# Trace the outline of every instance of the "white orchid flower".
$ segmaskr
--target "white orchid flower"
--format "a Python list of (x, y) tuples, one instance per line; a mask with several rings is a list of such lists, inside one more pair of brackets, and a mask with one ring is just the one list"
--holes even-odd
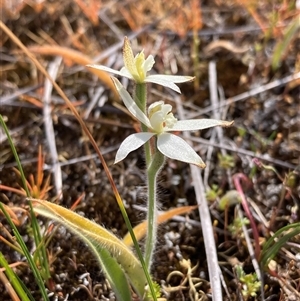
[(203, 169), (205, 165), (200, 156), (192, 149), (192, 147), (179, 136), (169, 133), (173, 131), (200, 130), (216, 126), (230, 126), (233, 122), (222, 121), (211, 119), (177, 120), (171, 112), (172, 106), (161, 101), (156, 102), (149, 106), (147, 117), (139, 108), (130, 95), (122, 85), (116, 78), (112, 78), (117, 89), (125, 105), (132, 115), (136, 118), (148, 128), (150, 132), (142, 132), (133, 134), (127, 137), (121, 144), (116, 154), (115, 163), (117, 163), (126, 158), (129, 153), (139, 148), (153, 137), (157, 136), (157, 149), (164, 155), (169, 158), (197, 165)]
[(161, 85), (170, 88), (179, 93), (180, 93), (180, 88), (174, 83), (181, 83), (191, 81), (195, 78), (194, 77), (188, 76), (160, 75), (162, 74), (149, 75), (147, 74), (152, 68), (155, 62), (155, 61), (152, 55), (149, 55), (146, 60), (143, 51), (138, 54), (134, 57), (132, 49), (129, 41), (126, 36), (124, 40), (123, 53), (124, 66), (120, 71), (101, 65), (87, 65), (87, 67), (93, 68), (126, 77), (140, 84), (143, 83), (153, 83)]

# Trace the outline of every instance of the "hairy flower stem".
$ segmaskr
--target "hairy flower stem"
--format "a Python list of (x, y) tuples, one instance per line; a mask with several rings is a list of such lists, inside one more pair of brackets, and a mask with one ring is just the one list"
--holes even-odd
[[(153, 254), (155, 247), (156, 243), (157, 231), (157, 210), (156, 197), (157, 181), (157, 177), (163, 165), (165, 160), (165, 156), (156, 149), (154, 155), (151, 154), (151, 149), (150, 142), (146, 142), (144, 146), (146, 163), (147, 168), (148, 194), (148, 201), (147, 205), (148, 209), (147, 220), (148, 225), (147, 229), (148, 229), (146, 240), (145, 253), (145, 263), (148, 270), (150, 272)], [(146, 111), (147, 89), (146, 84), (136, 84), (135, 95), (134, 99), (139, 108), (147, 115)], [(141, 127), (143, 132), (148, 132), (147, 126), (141, 123)]]
[(165, 160), (165, 156), (157, 150), (156, 150), (151, 163), (147, 170), (148, 190), (148, 205), (147, 224), (148, 222), (147, 230), (148, 230), (146, 239), (145, 254), (145, 263), (149, 271), (150, 271), (154, 249), (155, 249), (157, 234), (157, 210), (156, 197), (157, 181), (157, 177), (160, 171), (164, 164)]
[[(142, 112), (146, 114), (147, 93), (147, 88), (145, 83), (139, 84), (137, 83), (136, 85), (134, 99), (139, 108), (143, 111)], [(151, 151), (150, 142), (146, 142), (144, 146), (146, 163), (146, 165), (148, 168), (151, 161)], [(141, 127), (143, 132), (147, 132), (148, 130), (147, 126), (141, 123)]]

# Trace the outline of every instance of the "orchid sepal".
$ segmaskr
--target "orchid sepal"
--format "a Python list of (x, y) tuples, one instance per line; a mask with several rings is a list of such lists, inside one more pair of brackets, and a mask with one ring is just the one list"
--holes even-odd
[(121, 144), (117, 152), (115, 159), (115, 164), (121, 161), (127, 157), (129, 153), (137, 149), (143, 145), (148, 141), (155, 135), (155, 133), (145, 132), (140, 132), (142, 133), (138, 133), (132, 134), (125, 139)]
[(180, 137), (173, 134), (167, 133), (163, 133), (158, 135), (157, 142), (157, 147), (160, 152), (167, 157), (176, 160), (184, 162), (189, 164), (193, 164), (201, 168), (205, 168), (205, 164), (201, 158), (185, 140)]
[(228, 122), (228, 121), (219, 120), (213, 119), (192, 119), (190, 120), (180, 120), (175, 123), (171, 128), (165, 128), (165, 131), (191, 131), (202, 130), (213, 127), (217, 126), (228, 127), (232, 125), (233, 121)]
[(119, 94), (121, 97), (126, 107), (132, 115), (149, 128), (151, 128), (151, 126), (150, 122), (148, 118), (137, 105), (134, 101), (130, 95), (124, 87), (119, 81), (117, 78), (111, 77)]

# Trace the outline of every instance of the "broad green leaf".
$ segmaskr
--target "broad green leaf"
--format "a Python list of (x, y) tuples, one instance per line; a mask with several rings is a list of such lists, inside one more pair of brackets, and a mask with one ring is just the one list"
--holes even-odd
[[(31, 200), (34, 205), (34, 211), (39, 214), (60, 223), (76, 235), (78, 235), (92, 250), (99, 262), (109, 275), (107, 276), (111, 281), (115, 281), (113, 274), (116, 265), (111, 270), (105, 260), (109, 260), (107, 256), (107, 252), (118, 262), (124, 271), (130, 282), (140, 297), (144, 295), (146, 280), (144, 272), (140, 263), (131, 250), (120, 240), (110, 232), (99, 225), (63, 207), (44, 200), (31, 199)], [(99, 253), (99, 248), (108, 251)], [(116, 277), (121, 279), (120, 274)]]
[(121, 267), (117, 262), (110, 254), (106, 249), (100, 247), (95, 244), (93, 244), (90, 248), (96, 256), (106, 277), (110, 284), (115, 294), (118, 301), (127, 301), (131, 300), (131, 294), (129, 286), (128, 281), (124, 272)]

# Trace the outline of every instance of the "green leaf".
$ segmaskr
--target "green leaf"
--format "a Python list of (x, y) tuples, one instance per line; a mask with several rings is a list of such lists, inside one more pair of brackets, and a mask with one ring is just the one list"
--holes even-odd
[(284, 36), (283, 40), (278, 42), (275, 47), (273, 54), (272, 61), (272, 68), (273, 70), (277, 70), (280, 65), (282, 58), (286, 52), (287, 49), (289, 45), (296, 33), (300, 26), (299, 18), (297, 16), (292, 23), (288, 26), (284, 34)]
[(2, 211), (6, 218), (11, 228), (12, 229), (17, 241), (19, 244), (27, 260), (33, 274), (36, 280), (44, 300), (49, 300), (48, 296), (47, 295), (43, 280), (41, 274), (32, 257), (22, 237), (18, 231), (18, 230), (12, 221), (9, 215), (6, 211), (2, 203), (0, 201), (0, 210)]
[(292, 238), (300, 233), (300, 223), (295, 223), (284, 227), (279, 230), (264, 244), (261, 255), (261, 262), (263, 266), (266, 266), (269, 262), (269, 261), (273, 259), (281, 248)]
[(90, 246), (94, 253), (97, 254), (97, 258), (100, 263), (102, 269), (114, 292), (118, 301), (126, 301), (131, 300), (131, 294), (129, 284), (125, 274), (121, 267), (117, 262), (110, 254), (107, 250), (97, 246), (93, 245), (93, 247)]
[(27, 296), (26, 292), (23, 289), (22, 285), (19, 280), (17, 276), (14, 271), (10, 267), (2, 253), (1, 251), (0, 254), (0, 265), (4, 267), (6, 275), (8, 276), (9, 282), (15, 290), (20, 298), (24, 301), (30, 301), (30, 300)]
[[(125, 284), (121, 286), (120, 282), (126, 283), (120, 269), (122, 268), (127, 277), (139, 296), (143, 297), (147, 281), (141, 264), (130, 249), (118, 238), (107, 230), (99, 225), (81, 216), (76, 213), (61, 206), (42, 200), (31, 199), (32, 203), (35, 205), (34, 210), (36, 213), (60, 223), (80, 238), (90, 247), (103, 269), (112, 286), (116, 286), (118, 290), (115, 292), (124, 291), (125, 297), (127, 294)], [(118, 263), (121, 267), (119, 270), (116, 267)], [(124, 299), (119, 300), (128, 300)]]
[[(36, 245), (41, 247), (36, 251), (35, 256), (37, 256), (41, 265), (41, 269), (39, 271), (36, 264), (32, 259), (31, 256), (21, 236), (16, 228), (10, 218), (6, 216), (9, 222), (11, 227), (16, 233), (16, 237), (18, 242), (24, 253), (34, 274), (38, 284), (40, 290), (44, 300), (49, 300), (45, 287), (43, 280), (47, 280), (51, 278), (49, 264), (45, 245), (43, 243), (39, 226), (34, 215), (32, 205), (29, 201), (31, 224), (31, 228), (33, 232), (34, 240)], [(23, 187), (26, 193), (27, 197), (31, 197), (29, 189), (27, 185), (26, 178), (23, 170), (22, 165), (12, 139), (2, 116), (0, 114), (0, 123), (8, 139), (11, 149), (16, 161), (23, 185)]]

